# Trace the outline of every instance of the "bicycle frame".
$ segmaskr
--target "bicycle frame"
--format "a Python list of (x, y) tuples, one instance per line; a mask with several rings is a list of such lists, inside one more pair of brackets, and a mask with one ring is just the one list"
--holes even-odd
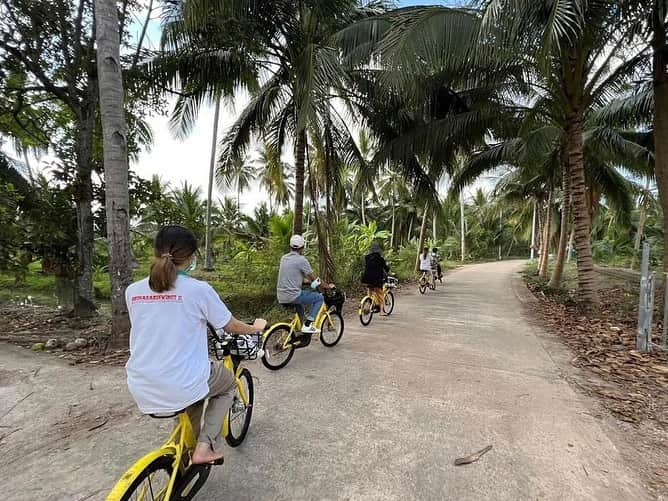
[(428, 284), (433, 282), (434, 283), (435, 283), (436, 277), (436, 273), (433, 271), (422, 271), (422, 273), (419, 280), (426, 279)]
[[(193, 451), (196, 444), (196, 439), (188, 413), (184, 411), (177, 415), (178, 422), (163, 445), (158, 449), (152, 451), (145, 455), (137, 461), (123, 474), (107, 497), (107, 501), (119, 501), (135, 480), (151, 462), (162, 456), (173, 457), (172, 468), (172, 473), (163, 499), (168, 500), (171, 496), (178, 477), (183, 476), (192, 465), (183, 463), (184, 451)], [(243, 369), (240, 364), (235, 365), (232, 356), (228, 355), (222, 359), (224, 367), (230, 370), (234, 373), (239, 394), (244, 404), (248, 407), (249, 399), (241, 380), (240, 376)], [(223, 436), (227, 436), (229, 432), (229, 413), (227, 413), (222, 424)]]
[(374, 305), (381, 306), (383, 305), (386, 297), (389, 290), (387, 283), (384, 283), (380, 293), (376, 294), (370, 290), (367, 286), (367, 294), (361, 299), (360, 306), (367, 298), (371, 298)]
[(389, 286), (388, 282), (384, 282), (383, 285), (382, 290), (380, 294), (375, 294), (372, 292), (370, 287), (367, 287), (367, 293), (360, 301), (360, 305), (358, 310), (358, 314), (362, 316), (362, 306), (367, 299), (371, 299), (373, 305), (378, 306), (382, 308), (388, 293), (391, 287)]
[[(296, 331), (300, 331), (303, 325), (298, 313), (295, 313), (291, 323), (278, 323), (273, 325), (264, 335), (263, 339), (269, 336), (277, 327), (285, 327), (289, 328), (291, 334)], [(323, 303), (320, 308), (313, 322), (316, 327), (320, 330), (326, 319), (331, 323), (331, 318), (330, 313), (334, 307), (327, 307), (325, 303)], [(284, 349), (288, 349), (292, 336), (288, 336), (284, 341), (282, 347)]]
[(148, 465), (158, 458), (164, 456), (173, 457), (172, 468), (172, 473), (163, 499), (169, 499), (173, 490), (178, 476), (185, 473), (189, 466), (185, 466), (182, 461), (184, 450), (193, 450), (196, 444), (196, 439), (193, 431), (191, 422), (186, 412), (183, 412), (178, 415), (178, 422), (167, 440), (160, 448), (150, 452), (138, 460), (124, 473), (107, 497), (107, 501), (113, 501), (120, 500), (135, 480), (144, 470)]

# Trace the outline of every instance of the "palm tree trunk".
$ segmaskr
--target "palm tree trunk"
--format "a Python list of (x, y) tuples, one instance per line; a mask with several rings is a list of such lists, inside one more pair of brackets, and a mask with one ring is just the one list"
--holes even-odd
[(432, 231), (434, 244), (436, 243), (437, 239), (437, 211), (435, 208), (433, 212), (433, 216), (432, 227), (433, 225)]
[(536, 199), (533, 202), (533, 209), (532, 222), (531, 235), (530, 258), (532, 262), (535, 258), (536, 238), (537, 210), (536, 203)]
[(562, 171), (562, 205), (560, 227), (560, 233), (556, 260), (553, 272), (549, 283), (549, 287), (556, 288), (560, 285), (564, 267), (566, 254), (566, 249), (568, 238), (568, 228), (570, 216), (570, 183), (568, 167), (565, 162)]
[(394, 249), (395, 229), (395, 201), (394, 192), (392, 197), (391, 220), (391, 227), (390, 244), (390, 248)]
[(92, 150), (94, 119), (94, 113), (92, 108), (85, 107), (81, 111), (81, 115), (77, 118), (75, 142), (76, 146), (77, 168), (75, 187), (78, 244), (77, 248), (78, 268), (77, 291), (75, 295), (74, 316), (89, 316), (95, 313), (93, 278), (92, 268), (93, 264), (93, 253), (94, 227), (92, 211), (93, 189), (91, 176), (92, 172)]
[(412, 233), (413, 224), (414, 218), (411, 218), (409, 222), (409, 224), (407, 236), (407, 242), (410, 242)]
[(595, 274), (591, 247), (590, 224), (590, 217), (587, 202), (583, 153), (583, 140), (582, 117), (580, 111), (575, 111), (567, 116), (567, 129), (569, 162), (571, 178), (571, 194), (573, 203), (574, 219), (574, 236), (577, 253), (578, 285), (577, 296), (578, 308), (584, 312), (591, 312), (598, 307), (598, 296), (595, 284)]
[(428, 211), (428, 203), (426, 203), (424, 209), (422, 221), (416, 258), (415, 262), (414, 273), (417, 274), (419, 265), (419, 257), (422, 247), (423, 249), (424, 244), (426, 228), (426, 224)]
[(313, 173), (310, 170), (310, 161), (309, 164), (309, 187), (311, 203), (311, 210), (315, 212), (313, 214), (318, 243), (318, 250), (320, 265), (320, 274), (322, 279), (326, 282), (330, 282), (334, 281), (334, 264), (327, 243), (327, 235), (323, 228), (319, 213), (318, 201), (318, 195)]
[(125, 290), (132, 281), (129, 220), (128, 160), (126, 138), (126, 125), (124, 113), (124, 98), (120, 58), (120, 49), (119, 22), (116, 9), (116, 2), (111, 0), (95, 0), (96, 33), (98, 46), (97, 53), (97, 62), (99, 82), (101, 122), (103, 130), (106, 214), (107, 218), (107, 238), (109, 243), (112, 316), (111, 335), (115, 342), (129, 334), (129, 318), (125, 298)]
[(656, 179), (660, 202), (663, 212), (664, 256), (663, 261), (664, 271), (668, 273), (668, 74), (665, 69), (668, 62), (668, 56), (665, 20), (665, 5), (664, 1), (654, 0), (653, 5), (653, 14), (652, 18), (653, 32), (653, 80), (654, 102), (654, 154)]
[(639, 218), (637, 230), (634, 242), (634, 251), (630, 265), (631, 269), (635, 268), (640, 248), (640, 246), (644, 232), (644, 228), (647, 216), (646, 205), (644, 202), (644, 197), (646, 197), (650, 187), (650, 179), (647, 177), (645, 188), (645, 194), (642, 195), (639, 200)]
[(361, 199), (361, 212), (362, 224), (366, 226), (366, 222), (365, 205), (365, 198), (364, 194), (362, 194)]
[(574, 235), (575, 229), (573, 225), (572, 224), (568, 243), (567, 250), (567, 255), (566, 262), (570, 264), (572, 253), (572, 251), (574, 243)]
[(461, 251), (461, 261), (464, 262), (466, 257), (466, 230), (465, 211), (465, 207), (463, 195), (463, 192), (460, 192), (460, 229)]
[(549, 260), (550, 240), (552, 216), (552, 211), (553, 191), (549, 190), (545, 213), (545, 222), (543, 228), (543, 247), (541, 248), (541, 252), (539, 268), (539, 278), (546, 278), (547, 276)]
[(306, 138), (306, 133), (303, 129), (297, 135), (295, 158), (295, 194), (293, 230), (295, 234), (299, 234), (303, 233), (303, 210), (304, 188), (305, 162)]
[(28, 149), (26, 146), (22, 146), (21, 148), (24, 162), (26, 166), (26, 168), (28, 175), (29, 181), (32, 187), (35, 184), (34, 173), (31, 165), (29, 161), (28, 153)]
[[(211, 241), (211, 222), (212, 194), (215, 163), (217, 140), (217, 135), (221, 100), (220, 95), (217, 95), (215, 105), (214, 120), (212, 140), (208, 186), (207, 194), (206, 217), (205, 250), (205, 264), (204, 269), (207, 271), (213, 271), (213, 259)], [(271, 196), (270, 201), (271, 204)]]

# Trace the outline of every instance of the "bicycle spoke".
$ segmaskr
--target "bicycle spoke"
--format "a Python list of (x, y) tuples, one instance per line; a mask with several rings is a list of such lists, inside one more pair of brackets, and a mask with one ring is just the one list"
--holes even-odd
[(148, 477), (149, 488), (151, 493), (151, 497), (153, 501), (155, 498), (152, 487), (151, 478), (152, 475)]

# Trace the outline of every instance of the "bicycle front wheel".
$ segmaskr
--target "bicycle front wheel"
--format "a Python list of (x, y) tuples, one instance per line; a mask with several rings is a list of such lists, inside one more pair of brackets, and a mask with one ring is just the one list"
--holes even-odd
[(383, 311), (386, 315), (390, 315), (392, 313), (394, 306), (394, 297), (392, 292), (391, 291), (387, 291), (386, 293), (384, 302), (383, 307)]
[(373, 301), (371, 297), (367, 297), (363, 299), (363, 300), (360, 306), (359, 312), (359, 316), (361, 324), (365, 326), (369, 325), (372, 319), (373, 315)]
[(252, 378), (250, 371), (244, 367), (239, 377), (239, 380), (244, 393), (248, 401), (246, 405), (242, 399), (238, 388), (234, 395), (233, 402), (228, 412), (227, 418), (228, 422), (228, 432), (225, 437), (226, 442), (232, 447), (238, 447), (243, 441), (248, 431), (252, 415), (254, 398), (254, 390)]
[(344, 321), (341, 315), (337, 312), (331, 312), (328, 317), (326, 315), (321, 326), (320, 340), (325, 347), (331, 347), (337, 344), (340, 340), (343, 334), (344, 328)]
[(262, 357), (262, 362), (269, 370), (279, 370), (288, 364), (294, 353), (295, 348), (291, 342), (288, 347), (284, 347), (290, 336), (291, 331), (288, 325), (277, 327), (269, 332), (264, 341), (263, 347), (264, 353)]
[[(146, 466), (127, 489), (120, 498), (120, 501), (161, 501), (165, 499), (168, 487), (173, 470), (174, 457), (165, 455), (157, 458)], [(118, 499), (110, 496), (111, 499)]]
[(421, 278), (419, 282), (419, 287), (418, 287), (420, 294), (425, 294), (427, 287), (427, 283), (425, 278)]

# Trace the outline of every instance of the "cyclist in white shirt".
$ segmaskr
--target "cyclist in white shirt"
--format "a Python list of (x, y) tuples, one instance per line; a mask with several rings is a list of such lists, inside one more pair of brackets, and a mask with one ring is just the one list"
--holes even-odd
[[(155, 414), (177, 412), (187, 408), (198, 442), (191, 459), (193, 464), (221, 464), (223, 460), (221, 435), (223, 419), (231, 404), (235, 385), (235, 375), (220, 363), (210, 361), (208, 356), (207, 323), (231, 334), (250, 334), (263, 330), (266, 325), (266, 320), (257, 318), (252, 326), (235, 319), (213, 288), (208, 283), (189, 277), (187, 272), (195, 270), (197, 241), (193, 233), (183, 226), (164, 226), (157, 234), (154, 247), (155, 259), (150, 271), (150, 276), (129, 286), (126, 291), (126, 299), (131, 323), (130, 340), (130, 357), (126, 365), (128, 387), (140, 410), (145, 413)], [(203, 402), (207, 397), (208, 402), (201, 426)]]
[(432, 257), (427, 247), (424, 247), (422, 252), (419, 256), (420, 272), (424, 272), (431, 273), (432, 267)]

